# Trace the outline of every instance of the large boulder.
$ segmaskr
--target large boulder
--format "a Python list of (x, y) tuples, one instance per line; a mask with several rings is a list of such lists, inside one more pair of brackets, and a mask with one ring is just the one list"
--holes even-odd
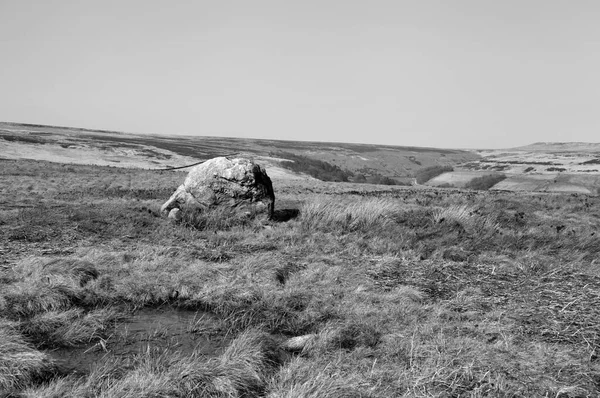
[(252, 214), (266, 214), (270, 219), (273, 215), (275, 198), (272, 183), (265, 170), (251, 160), (244, 158), (229, 159), (225, 157), (216, 157), (192, 168), (184, 182), (161, 208), (161, 212), (169, 213), (174, 209), (179, 209), (183, 212), (190, 211), (205, 210), (218, 207), (225, 206), (236, 212)]

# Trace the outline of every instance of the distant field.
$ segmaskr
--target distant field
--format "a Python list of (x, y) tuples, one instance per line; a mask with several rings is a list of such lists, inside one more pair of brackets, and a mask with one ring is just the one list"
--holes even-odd
[(455, 171), (444, 173), (428, 181), (425, 185), (432, 186), (437, 186), (441, 185), (448, 184), (454, 187), (463, 187), (470, 181), (475, 178), (490, 173), (485, 173), (474, 171)]
[(507, 178), (490, 188), (496, 190), (524, 191), (539, 192), (563, 192), (582, 193), (596, 195), (600, 193), (600, 144), (588, 143), (539, 143), (528, 146), (503, 150), (479, 150), (480, 159), (463, 163), (454, 167), (454, 171), (443, 174), (427, 182), (428, 186), (445, 186), (464, 187), (474, 178), (492, 174), (501, 174)]
[(600, 147), (600, 144), (590, 144), (574, 143), (573, 145), (561, 144), (550, 145), (552, 144), (537, 145), (507, 150), (483, 150), (476, 152), (483, 157), (475, 161), (463, 164), (462, 167), (470, 170), (493, 171), (500, 171), (512, 174), (532, 173), (543, 174), (561, 172), (581, 174), (582, 173), (600, 175), (600, 151), (593, 149)]
[[(600, 194), (600, 175), (558, 173), (540, 174), (512, 174), (506, 173), (506, 179), (493, 186), (491, 189), (496, 190), (518, 191), (541, 192), (563, 192), (582, 193), (594, 195)], [(478, 177), (493, 174), (497, 174), (500, 172), (478, 171), (455, 171), (444, 173), (428, 181), (425, 185), (436, 187), (449, 187), (464, 188), (469, 182)]]
[(600, 193), (600, 176), (596, 175), (577, 175), (571, 174), (557, 173), (555, 174), (530, 175), (510, 176), (505, 180), (494, 186), (494, 189), (502, 190), (523, 191), (552, 192), (571, 192), (591, 194), (596, 195)]

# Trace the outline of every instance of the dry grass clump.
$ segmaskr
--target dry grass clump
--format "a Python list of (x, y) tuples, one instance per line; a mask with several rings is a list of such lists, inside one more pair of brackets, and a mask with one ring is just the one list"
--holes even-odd
[(21, 323), (20, 330), (40, 346), (52, 347), (63, 346), (76, 346), (103, 337), (109, 327), (117, 317), (117, 313), (113, 309), (105, 308), (91, 311), (86, 313), (82, 309), (72, 308), (64, 311), (50, 311), (36, 315), (29, 319)]
[[(0, 308), (4, 316), (14, 321), (13, 335), (24, 339), (39, 348), (54, 348), (64, 346), (77, 346), (105, 336), (108, 329), (117, 317), (117, 312), (108, 307), (96, 309), (91, 309), (84, 306), (87, 294), (86, 286), (98, 276), (98, 271), (91, 263), (74, 259), (59, 259), (48, 261), (37, 259), (26, 259), (12, 268), (3, 282), (0, 291)], [(29, 358), (34, 358), (38, 353), (25, 355)]]
[(255, 396), (264, 391), (270, 369), (278, 364), (278, 360), (275, 343), (262, 333), (255, 330), (248, 330), (235, 339), (221, 356), (203, 363), (192, 357), (178, 364), (176, 369), (173, 369), (173, 376), (178, 377), (179, 390), (199, 396), (214, 397), (232, 397)]
[(368, 396), (363, 394), (358, 390), (360, 386), (357, 378), (352, 375), (344, 375), (332, 365), (332, 369), (328, 369), (328, 364), (316, 364), (312, 361), (304, 358), (295, 358), (280, 369), (278, 373), (270, 380), (269, 387), (269, 392), (265, 397), (272, 398), (319, 398), (323, 397), (332, 398), (350, 398)]
[(38, 386), (29, 386), (21, 391), (20, 392), (19, 397), (26, 398), (64, 398), (87, 397), (91, 395), (91, 391), (84, 386), (78, 379), (77, 377), (66, 377), (55, 379), (48, 383), (42, 384)]
[(224, 207), (209, 209), (203, 211), (183, 210), (182, 215), (181, 224), (201, 231), (225, 231), (236, 227), (241, 228), (247, 228), (256, 229), (262, 226), (261, 222), (264, 218), (258, 217), (254, 212), (249, 212), (245, 214), (236, 209), (231, 209)]
[(309, 231), (319, 230), (348, 232), (357, 231), (372, 232), (383, 229), (392, 221), (390, 216), (399, 210), (398, 203), (388, 199), (376, 198), (360, 199), (344, 205), (337, 201), (331, 198), (319, 197), (303, 205), (300, 211), (300, 216), (301, 224), (304, 230)]
[(14, 318), (23, 316), (28, 317), (40, 313), (48, 311), (55, 311), (69, 308), (73, 299), (78, 296), (78, 286), (74, 286), (68, 283), (51, 284), (51, 282), (30, 279), (11, 284), (7, 287), (5, 291), (1, 293), (5, 302), (6, 314), (10, 317)]
[(480, 215), (478, 209), (473, 206), (465, 204), (457, 204), (434, 210), (432, 217), (435, 223), (440, 223), (444, 222), (449, 223), (456, 223), (462, 226), (468, 233), (473, 234), (488, 233), (497, 231), (500, 227), (498, 223), (495, 219), (495, 214), (490, 214)]
[(43, 271), (47, 275), (52, 274), (69, 276), (79, 282), (80, 286), (84, 286), (89, 282), (95, 279), (100, 275), (94, 264), (88, 261), (70, 258), (58, 258), (45, 263), (41, 264), (40, 271)]
[(7, 392), (16, 391), (35, 382), (52, 370), (52, 363), (45, 354), (34, 349), (24, 341), (20, 334), (13, 325), (11, 325), (4, 319), (0, 318), (0, 396)]
[(37, 388), (32, 388), (24, 395), (32, 397), (73, 397), (90, 396), (111, 398), (120, 397), (186, 397), (190, 396), (224, 398), (260, 396), (264, 394), (271, 372), (281, 362), (273, 339), (258, 330), (247, 330), (234, 339), (224, 352), (216, 358), (205, 358), (195, 354), (190, 355), (178, 354), (167, 355), (163, 352), (149, 349), (128, 364), (118, 361), (99, 365), (87, 378), (76, 381), (68, 378), (58, 379)]
[(227, 283), (221, 283), (201, 290), (191, 298), (190, 302), (197, 306), (207, 309), (220, 317), (226, 330), (230, 332), (238, 332), (250, 327), (260, 327), (272, 333), (282, 334), (300, 334), (311, 330), (324, 319), (332, 318), (331, 307), (312, 299), (313, 295), (308, 292), (296, 292), (288, 290), (280, 291), (270, 291), (269, 286), (254, 285), (248, 284), (243, 288)]
[(72, 259), (58, 259), (48, 262), (36, 260), (25, 261), (13, 268), (13, 273), (10, 284), (0, 294), (5, 304), (6, 313), (11, 317), (28, 317), (48, 311), (57, 311), (67, 309), (74, 303), (81, 301), (84, 296), (83, 286), (98, 276), (98, 272), (91, 263)]
[(302, 355), (316, 355), (331, 351), (340, 350), (350, 351), (360, 347), (368, 347), (373, 348), (380, 342), (381, 332), (377, 330), (375, 326), (356, 320), (349, 320), (346, 322), (331, 322), (324, 327), (308, 341), (302, 350)]

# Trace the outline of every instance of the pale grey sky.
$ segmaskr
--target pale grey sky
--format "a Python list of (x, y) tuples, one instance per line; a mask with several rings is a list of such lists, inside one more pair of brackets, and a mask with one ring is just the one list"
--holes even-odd
[(0, 0), (0, 120), (61, 125), (133, 132), (374, 143), (442, 147), (509, 147), (540, 141), (600, 141), (600, 0), (395, 0), (391, 1), (321, 0), (215, 0), (211, 1), (101, 0)]

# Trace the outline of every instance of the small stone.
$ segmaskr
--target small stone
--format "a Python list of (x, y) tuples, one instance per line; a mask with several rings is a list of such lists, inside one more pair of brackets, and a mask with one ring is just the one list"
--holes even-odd
[(305, 348), (307, 344), (313, 340), (316, 336), (314, 333), (305, 335), (293, 337), (287, 340), (282, 344), (282, 348), (289, 351), (301, 351)]
[(576, 386), (571, 386), (567, 387), (564, 387), (560, 389), (557, 393), (556, 398), (584, 398), (592, 396), (589, 392), (584, 389)]
[(174, 208), (169, 211), (168, 218), (170, 219), (178, 222), (179, 221), (182, 219), (182, 213), (180, 209), (178, 208)]

